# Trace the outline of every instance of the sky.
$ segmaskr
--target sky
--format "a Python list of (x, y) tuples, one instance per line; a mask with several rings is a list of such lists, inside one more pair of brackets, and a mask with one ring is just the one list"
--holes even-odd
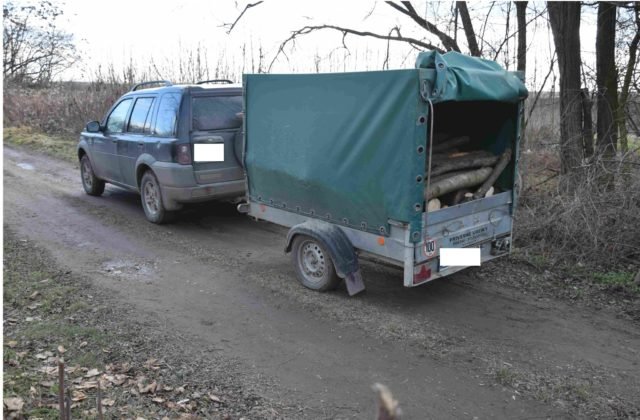
[[(423, 29), (381, 1), (349, 1), (341, 0), (307, 1), (267, 0), (258, 6), (248, 10), (229, 35), (224, 24), (233, 22), (248, 2), (225, 0), (154, 1), (142, 0), (112, 0), (105, 2), (90, 0), (53, 1), (65, 12), (61, 23), (64, 29), (74, 34), (83, 58), (81, 65), (63, 74), (62, 78), (90, 80), (98, 65), (105, 67), (111, 64), (117, 69), (130, 62), (143, 69), (152, 59), (161, 76), (169, 77), (186, 57), (198, 48), (205, 52), (211, 71), (217, 66), (225, 69), (229, 76), (239, 80), (241, 72), (257, 72), (260, 50), (263, 56), (263, 69), (271, 63), (281, 43), (295, 30), (307, 25), (330, 24), (385, 34), (395, 26), (400, 27), (403, 35), (421, 38), (426, 34)], [(342, 35), (333, 31), (325, 30), (297, 39), (294, 50), (289, 49), (274, 62), (271, 72), (294, 72), (376, 70), (383, 68), (388, 42), (349, 35), (345, 40), (348, 50), (342, 49)], [(540, 18), (536, 27), (529, 26), (528, 73), (529, 85), (539, 86), (549, 69), (553, 48), (546, 21)], [(477, 33), (483, 27), (486, 14), (491, 10), (484, 36), (489, 40), (503, 37), (506, 29), (505, 4), (475, 1), (469, 3)], [(405, 44), (396, 42), (389, 46), (389, 68), (411, 68), (418, 52)], [(451, 2), (414, 2), (415, 8), (429, 19), (450, 19)], [(583, 49), (589, 61), (595, 47), (595, 14), (584, 12), (581, 27)], [(544, 3), (529, 2), (528, 19), (543, 10)], [(509, 33), (515, 32), (515, 7), (512, 8)], [(467, 52), (463, 33), (460, 29), (458, 36), (463, 52)], [(510, 56), (514, 57), (516, 36), (508, 45)], [(505, 64), (502, 56), (498, 61)]]

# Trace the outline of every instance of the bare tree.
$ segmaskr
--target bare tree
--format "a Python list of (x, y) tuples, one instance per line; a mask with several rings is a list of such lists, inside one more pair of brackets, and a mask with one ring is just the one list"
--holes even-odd
[(41, 0), (38, 4), (21, 6), (8, 2), (3, 5), (3, 74), (4, 78), (22, 82), (44, 84), (49, 83), (56, 75), (70, 67), (78, 58), (72, 35), (58, 29), (57, 20), (63, 13), (59, 7), (46, 0)]
[(581, 95), (580, 68), (581, 59), (580, 54), (580, 12), (581, 6), (579, 2), (550, 2), (547, 5), (551, 27), (557, 54), (560, 76), (560, 110), (561, 114), (560, 131), (560, 143), (562, 186), (564, 191), (571, 191), (573, 186), (573, 175), (581, 165), (583, 156), (581, 147), (583, 122)]
[(617, 112), (617, 118), (619, 126), (620, 142), (620, 150), (625, 154), (628, 150), (628, 135), (626, 119), (626, 109), (632, 83), (632, 78), (635, 72), (637, 63), (637, 54), (640, 41), (640, 2), (633, 2), (633, 18), (635, 30), (635, 34), (630, 43), (626, 45), (628, 50), (628, 58), (624, 72), (624, 77), (620, 91), (619, 102)]
[(617, 102), (617, 72), (615, 60), (616, 7), (615, 3), (599, 2), (598, 9), (596, 44), (596, 73), (597, 95), (597, 151), (599, 155), (615, 155), (616, 148), (617, 126), (614, 114), (618, 107)]
[(526, 19), (526, 10), (528, 2), (526, 1), (519, 1), (515, 3), (516, 7), (517, 21), (518, 43), (517, 52), (517, 70), (519, 71), (526, 72), (526, 59), (527, 45), (526, 28), (527, 24)]

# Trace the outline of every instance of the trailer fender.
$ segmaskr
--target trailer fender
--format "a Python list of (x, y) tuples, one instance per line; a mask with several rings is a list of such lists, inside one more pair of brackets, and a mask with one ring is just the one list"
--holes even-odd
[(314, 220), (309, 220), (300, 224), (294, 226), (289, 230), (286, 241), (285, 252), (290, 253), (293, 240), (297, 235), (306, 235), (311, 237), (322, 243), (330, 255), (336, 271), (336, 275), (344, 279), (350, 296), (364, 290), (364, 286), (360, 272), (358, 258), (354, 248), (350, 241), (342, 230), (338, 227), (334, 225)]

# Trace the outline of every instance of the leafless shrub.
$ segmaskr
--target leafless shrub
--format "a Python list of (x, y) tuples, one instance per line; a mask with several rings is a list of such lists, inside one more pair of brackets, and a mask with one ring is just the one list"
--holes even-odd
[[(584, 165), (580, 170), (581, 175), (573, 195), (559, 194), (556, 172), (548, 171), (542, 176), (535, 177), (533, 170), (528, 180), (529, 184), (521, 195), (516, 221), (517, 245), (526, 253), (531, 253), (543, 258), (545, 262), (566, 266), (576, 265), (593, 268), (600, 271), (640, 267), (640, 153), (637, 149), (626, 154)], [(531, 160), (529, 166), (541, 168), (554, 166), (547, 155), (538, 152)], [(614, 180), (612, 185), (603, 188), (602, 177)]]

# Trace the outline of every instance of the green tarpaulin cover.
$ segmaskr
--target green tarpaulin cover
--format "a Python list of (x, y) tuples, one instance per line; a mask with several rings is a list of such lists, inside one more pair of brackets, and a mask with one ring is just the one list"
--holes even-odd
[(409, 224), (414, 242), (420, 239), (423, 207), (424, 172), (428, 121), (428, 98), (433, 102), (482, 100), (516, 102), (526, 95), (526, 89), (515, 76), (502, 70), (497, 64), (456, 54), (421, 53), (418, 58), (417, 69), (347, 73), (274, 75), (244, 75), (245, 115), (245, 165), (248, 178), (249, 197), (252, 201), (363, 230), (386, 235), (389, 231), (389, 219)]

